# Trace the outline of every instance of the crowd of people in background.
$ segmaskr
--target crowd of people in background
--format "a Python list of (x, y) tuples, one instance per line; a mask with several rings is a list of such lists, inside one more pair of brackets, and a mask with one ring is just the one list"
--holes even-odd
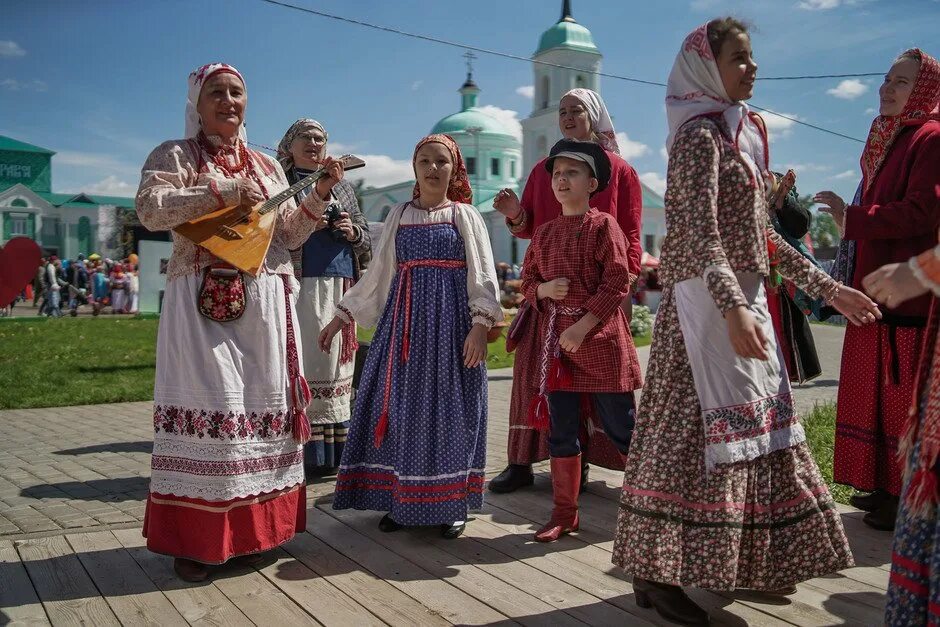
[(103, 258), (97, 253), (87, 256), (80, 254), (74, 259), (61, 259), (54, 254), (41, 259), (33, 279), (16, 300), (2, 314), (12, 316), (12, 310), (18, 302), (30, 303), (40, 316), (60, 317), (66, 314), (76, 317), (81, 309), (85, 308), (96, 316), (109, 309), (112, 314), (134, 314), (138, 312), (139, 302), (139, 279), (138, 256), (133, 253), (126, 258), (119, 260)]

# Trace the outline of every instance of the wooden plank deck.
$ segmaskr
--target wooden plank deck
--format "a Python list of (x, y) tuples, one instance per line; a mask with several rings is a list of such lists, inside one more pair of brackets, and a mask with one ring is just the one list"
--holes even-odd
[[(220, 570), (205, 584), (186, 584), (173, 576), (170, 559), (147, 552), (138, 529), (109, 530), (0, 543), (0, 623), (67, 625), (85, 623), (228, 625), (259, 624), (362, 625), (665, 625), (653, 611), (637, 608), (629, 581), (610, 562), (618, 476), (595, 468), (589, 493), (582, 498), (582, 529), (550, 546), (533, 542), (530, 536), (550, 510), (550, 483), (543, 474), (534, 489), (513, 495), (492, 495), (460, 540), (446, 541), (429, 528), (385, 534), (377, 530), (377, 513), (331, 510), (324, 484), (312, 489), (307, 531), (290, 542), (255, 569), (231, 567)], [(856, 568), (801, 584), (798, 593), (782, 601), (747, 593), (724, 594), (693, 589), (691, 595), (711, 612), (715, 625), (871, 625), (881, 623), (890, 556), (889, 536), (865, 529), (858, 513), (844, 507), (843, 516), (859, 564)]]
[[(104, 529), (38, 538), (0, 541), (0, 624), (186, 624), (197, 625), (302, 624), (335, 626), (386, 625), (439, 627), (449, 625), (666, 625), (654, 611), (637, 607), (629, 580), (610, 562), (621, 474), (593, 467), (588, 492), (581, 499), (581, 531), (549, 545), (533, 542), (532, 535), (551, 509), (551, 485), (542, 463), (534, 488), (509, 495), (487, 494), (485, 508), (468, 524), (465, 536), (453, 541), (441, 539), (435, 529), (404, 530), (390, 535), (378, 532), (379, 513), (331, 510), (332, 481), (322, 481), (308, 487), (309, 511), (307, 529), (256, 568), (224, 567), (203, 584), (182, 583), (173, 575), (171, 559), (148, 552), (139, 529)], [(890, 563), (890, 535), (865, 528), (859, 511), (840, 509), (858, 565), (853, 569), (800, 584), (797, 594), (782, 600), (744, 593), (725, 594), (691, 589), (690, 595), (710, 611), (714, 625), (881, 625)], [(504, 467), (507, 424), (495, 419), (490, 422), (488, 475), (492, 476)], [(491, 392), (491, 415), (504, 416), (507, 399)]]

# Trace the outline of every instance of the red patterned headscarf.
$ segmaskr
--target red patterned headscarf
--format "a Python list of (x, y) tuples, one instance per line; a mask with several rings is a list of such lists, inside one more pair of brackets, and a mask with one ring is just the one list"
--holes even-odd
[(906, 51), (902, 56), (912, 56), (920, 59), (920, 67), (915, 83), (908, 100), (900, 115), (894, 116), (879, 116), (874, 119), (860, 162), (865, 190), (869, 188), (888, 154), (895, 139), (904, 127), (920, 125), (931, 119), (938, 119), (938, 104), (940, 104), (940, 64), (936, 59), (917, 48)]
[[(472, 191), (463, 158), (458, 145), (453, 138), (446, 134), (434, 134), (425, 137), (416, 145), (413, 155), (412, 163), (414, 167), (418, 151), (426, 144), (434, 142), (444, 145), (449, 151), (453, 165), (454, 165), (446, 194), (448, 199), (454, 202), (472, 204)], [(413, 191), (413, 198), (417, 198), (421, 194), (417, 181)]]

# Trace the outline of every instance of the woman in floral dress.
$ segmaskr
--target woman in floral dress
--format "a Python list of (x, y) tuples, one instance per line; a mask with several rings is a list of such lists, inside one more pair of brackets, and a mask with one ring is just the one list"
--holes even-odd
[(756, 70), (745, 25), (727, 17), (699, 27), (685, 39), (670, 76), (666, 101), (670, 132), (666, 147), (670, 152), (666, 197), (667, 237), (662, 248), (661, 275), (665, 288), (655, 327), (646, 384), (626, 468), (613, 561), (633, 576), (638, 605), (655, 608), (665, 618), (686, 624), (706, 624), (709, 616), (685, 595), (680, 585), (723, 590), (746, 588), (787, 593), (797, 582), (851, 566), (853, 561), (835, 505), (813, 459), (793, 407), (787, 373), (775, 339), (762, 282), (770, 271), (769, 248), (779, 271), (812, 296), (825, 298), (857, 324), (874, 321), (879, 311), (861, 292), (840, 286), (783, 241), (769, 226), (766, 204), (769, 163), (765, 127), (742, 103), (751, 96)]

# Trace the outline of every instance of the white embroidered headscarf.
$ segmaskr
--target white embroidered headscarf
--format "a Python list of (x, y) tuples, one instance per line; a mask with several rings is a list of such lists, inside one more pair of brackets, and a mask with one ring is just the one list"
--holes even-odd
[(668, 80), (667, 95), (665, 100), (669, 132), (666, 143), (667, 152), (671, 152), (678, 131), (687, 121), (706, 114), (721, 113), (734, 137), (734, 141), (744, 160), (755, 176), (767, 169), (768, 156), (765, 149), (762, 131), (749, 116), (750, 110), (744, 102), (730, 100), (723, 84), (716, 61), (708, 40), (706, 23), (693, 31), (686, 37), (676, 58)]
[(592, 130), (598, 138), (597, 143), (607, 150), (619, 155), (620, 151), (613, 124), (603, 99), (594, 91), (584, 88), (576, 88), (565, 93), (562, 98), (569, 96), (575, 97), (584, 105), (590, 120)]
[[(195, 138), (201, 129), (201, 121), (196, 106), (203, 86), (210, 77), (218, 73), (223, 72), (234, 74), (245, 85), (244, 77), (233, 67), (223, 63), (213, 63), (202, 66), (191, 73), (188, 79), (188, 93), (185, 111), (185, 132), (184, 137), (188, 139)], [(243, 122), (239, 129), (239, 138), (246, 142), (245, 126)]]

